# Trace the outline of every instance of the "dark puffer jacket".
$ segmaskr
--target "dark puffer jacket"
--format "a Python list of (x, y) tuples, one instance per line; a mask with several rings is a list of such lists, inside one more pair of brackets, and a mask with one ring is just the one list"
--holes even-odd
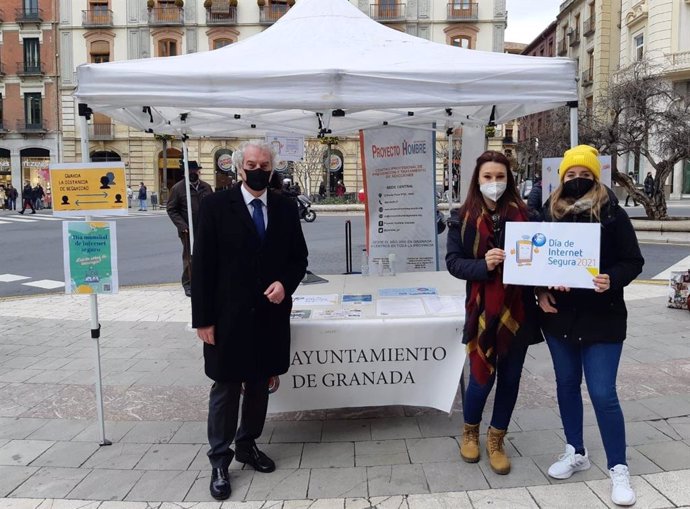
[[(541, 312), (541, 326), (545, 335), (576, 341), (589, 342), (622, 342), (626, 337), (627, 311), (624, 300), (624, 287), (631, 283), (641, 272), (644, 262), (631, 221), (613, 193), (609, 188), (609, 201), (601, 210), (601, 220), (600, 273), (609, 275), (611, 285), (609, 290), (599, 293), (589, 289), (572, 289), (568, 292), (552, 291), (556, 299), (557, 314)], [(563, 217), (560, 222), (590, 222), (589, 213)], [(555, 220), (550, 216), (550, 200), (544, 206), (544, 221), (550, 222)]]

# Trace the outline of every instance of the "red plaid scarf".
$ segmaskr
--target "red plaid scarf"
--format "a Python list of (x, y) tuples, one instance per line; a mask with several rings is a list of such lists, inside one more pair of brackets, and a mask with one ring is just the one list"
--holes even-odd
[[(514, 285), (504, 285), (502, 281), (503, 264), (492, 270), (487, 281), (472, 281), (466, 316), (467, 349), (470, 359), (471, 372), (480, 384), (485, 384), (494, 372), (498, 358), (506, 354), (525, 317), (525, 312), (522, 296), (522, 288)], [(465, 245), (471, 246), (474, 258), (483, 259), (487, 251), (497, 246), (491, 214), (485, 209), (472, 225), (470, 215), (466, 213), (462, 224), (461, 237)], [(526, 217), (515, 204), (511, 204), (503, 221), (527, 221)]]

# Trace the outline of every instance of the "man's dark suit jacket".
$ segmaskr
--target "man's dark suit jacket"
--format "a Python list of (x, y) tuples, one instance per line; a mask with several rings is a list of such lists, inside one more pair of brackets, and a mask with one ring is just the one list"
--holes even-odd
[[(201, 203), (193, 253), (192, 306), (192, 327), (215, 326), (215, 345), (204, 344), (205, 372), (210, 379), (222, 382), (236, 382), (264, 378), (285, 373), (288, 369), (290, 360), (290, 314), (292, 306), (292, 295), (305, 274), (308, 253), (295, 202), (272, 191), (268, 192), (268, 223), (264, 241), (261, 243), (241, 192), (240, 185), (206, 197)], [(273, 281), (280, 281), (285, 289), (285, 298), (281, 304), (271, 304), (263, 293)]]

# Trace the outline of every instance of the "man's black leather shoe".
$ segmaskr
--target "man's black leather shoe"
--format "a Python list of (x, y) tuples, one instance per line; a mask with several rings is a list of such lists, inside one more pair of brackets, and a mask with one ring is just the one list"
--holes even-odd
[(264, 453), (259, 450), (255, 444), (247, 449), (237, 449), (235, 453), (235, 459), (239, 462), (251, 465), (256, 471), (264, 473), (274, 472), (275, 468), (275, 463)]
[(212, 497), (218, 500), (224, 500), (230, 497), (231, 491), (228, 470), (221, 468), (213, 468), (210, 484), (210, 493)]

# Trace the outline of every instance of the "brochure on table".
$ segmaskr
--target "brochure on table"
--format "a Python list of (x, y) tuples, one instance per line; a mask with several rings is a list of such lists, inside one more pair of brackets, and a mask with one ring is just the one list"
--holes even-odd
[(564, 286), (572, 288), (594, 288), (593, 278), (599, 274), (600, 254), (600, 223), (554, 223), (506, 222), (505, 242), (506, 258), (504, 262), (503, 283), (510, 284), (537, 286)]

